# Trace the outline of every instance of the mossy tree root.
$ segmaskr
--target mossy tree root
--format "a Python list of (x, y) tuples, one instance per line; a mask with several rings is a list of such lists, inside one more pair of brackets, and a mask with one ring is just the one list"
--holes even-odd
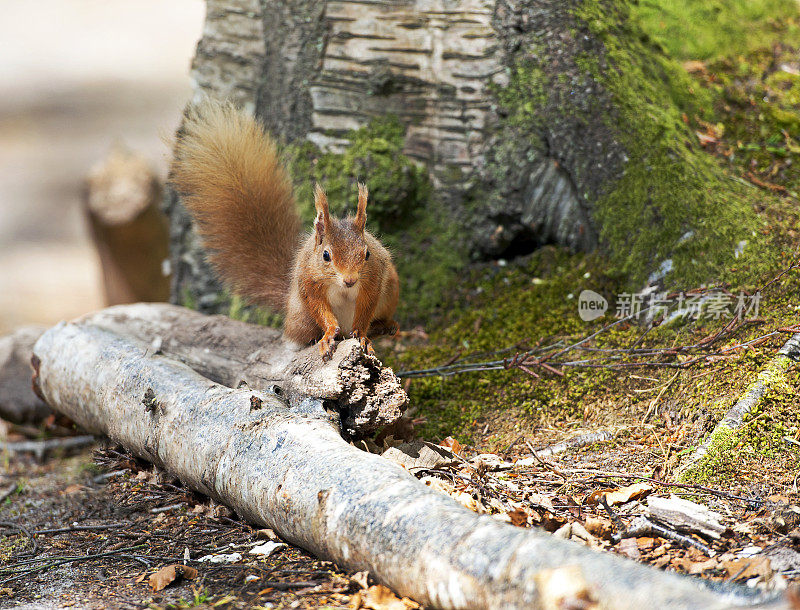
[(737, 442), (745, 417), (757, 406), (768, 391), (784, 381), (790, 368), (800, 361), (800, 333), (792, 336), (782, 347), (745, 393), (730, 409), (705, 440), (677, 470), (676, 479), (682, 482), (693, 482), (704, 478), (707, 467), (733, 448)]

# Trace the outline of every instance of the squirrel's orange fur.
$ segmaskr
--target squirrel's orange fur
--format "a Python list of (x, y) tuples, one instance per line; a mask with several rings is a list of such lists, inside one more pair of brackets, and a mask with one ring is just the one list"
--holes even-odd
[(256, 303), (266, 304), (286, 313), (284, 335), (299, 344), (320, 340), (320, 351), (325, 359), (331, 356), (337, 335), (358, 337), (366, 351), (372, 352), (368, 334), (394, 333), (398, 329), (393, 317), (399, 294), (398, 277), (388, 251), (366, 229), (367, 187), (360, 185), (356, 217), (341, 219), (330, 217), (326, 195), (318, 185), (314, 194), (317, 213), (313, 232), (303, 238), (290, 180), (277, 156), (276, 147), (257, 120), (237, 110), (233, 105), (206, 101), (189, 109), (177, 141), (171, 181), (196, 221), (197, 230), (209, 252), (209, 258), (219, 275), (236, 293)]

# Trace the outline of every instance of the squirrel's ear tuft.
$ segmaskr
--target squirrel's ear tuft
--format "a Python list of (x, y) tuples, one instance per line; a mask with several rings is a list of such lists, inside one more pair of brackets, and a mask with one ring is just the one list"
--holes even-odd
[(315, 242), (317, 245), (321, 245), (323, 241), (325, 230), (325, 226), (323, 217), (322, 212), (318, 212), (314, 225), (315, 229)]
[(363, 232), (365, 228), (366, 218), (366, 209), (368, 198), (368, 187), (363, 183), (358, 183), (358, 200), (357, 213), (354, 222), (357, 229)]
[(314, 197), (317, 214), (315, 221), (316, 243), (321, 245), (325, 233), (330, 227), (330, 219), (328, 201), (325, 193), (321, 186), (317, 183), (315, 187)]

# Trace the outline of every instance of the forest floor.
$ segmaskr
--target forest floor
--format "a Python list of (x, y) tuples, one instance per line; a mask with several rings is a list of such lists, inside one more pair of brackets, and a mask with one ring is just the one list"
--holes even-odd
[[(663, 2), (676, 12), (646, 17), (666, 33), (662, 42), (714, 101), (705, 112), (684, 117), (705, 150), (761, 195), (762, 231), (772, 254), (757, 279), (660, 296), (669, 305), (653, 316), (628, 318), (617, 278), (607, 276), (603, 259), (547, 247), (525, 258), (475, 266), (434, 321), (378, 343), (379, 355), (404, 377), (412, 410), (407, 428), (370, 445), (373, 451), (400, 450), (411, 437), (442, 447), (429, 462), (406, 464), (423, 481), (472, 509), (520, 527), (542, 527), (557, 535), (663, 569), (763, 590), (789, 590), (800, 580), (800, 411), (800, 367), (790, 367), (763, 397), (734, 440), (688, 480), (675, 476), (682, 462), (771, 362), (781, 345), (800, 329), (798, 238), (800, 234), (800, 139), (800, 43), (767, 18), (751, 44), (714, 56), (715, 40), (700, 48), (672, 48), (671, 26), (697, 3)], [(416, 607), (370, 585), (369, 575), (346, 573), (291, 546), (270, 547), (275, 535), (242, 522), (235, 515), (115, 447), (98, 446), (71, 454), (57, 451), (39, 460), (28, 454), (6, 454), (0, 485), (0, 607), (51, 608), (186, 608), (190, 607), (355, 608)], [(592, 290), (612, 303), (605, 316), (585, 322), (578, 314), (582, 291)], [(7, 440), (64, 434), (63, 422), (50, 421), (42, 429), (10, 428)], [(171, 581), (159, 571), (173, 564), (197, 569)], [(731, 2), (748, 10), (757, 3)], [(648, 305), (650, 295), (640, 295), (640, 306)]]

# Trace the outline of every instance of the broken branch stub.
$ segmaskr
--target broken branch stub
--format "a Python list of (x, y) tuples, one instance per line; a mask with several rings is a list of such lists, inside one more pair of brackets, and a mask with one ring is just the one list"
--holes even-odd
[(44, 331), (46, 327), (34, 326), (24, 326), (8, 335), (0, 337), (0, 418), (19, 424), (37, 424), (53, 412), (31, 389), (31, 357), (33, 345)]
[[(33, 349), (39, 363), (37, 385), (52, 406), (92, 432), (106, 434), (136, 454), (170, 471), (188, 486), (228, 505), (250, 521), (271, 528), (286, 540), (352, 570), (366, 570), (397, 592), (438, 608), (487, 609), (545, 608), (554, 592), (553, 580), (570, 573), (570, 598), (557, 602), (565, 608), (573, 601), (605, 608), (729, 608), (753, 603), (755, 598), (737, 589), (711, 590), (697, 581), (652, 569), (616, 557), (596, 553), (578, 544), (556, 539), (542, 531), (517, 528), (469, 511), (446, 496), (421, 484), (402, 467), (345, 443), (317, 400), (288, 406), (274, 395), (246, 388), (232, 389), (205, 379), (186, 365), (86, 320), (59, 326), (45, 333)], [(769, 607), (786, 607), (780, 601)]]
[(365, 435), (396, 421), (405, 409), (407, 397), (397, 377), (375, 357), (364, 354), (356, 339), (340, 341), (331, 361), (323, 363), (314, 347), (299, 349), (284, 340), (278, 330), (236, 321), (224, 316), (207, 316), (186, 308), (173, 305), (140, 303), (107, 308), (80, 318), (76, 324), (106, 329), (120, 336), (143, 342), (154, 352), (176, 358), (204, 376), (232, 389), (244, 384), (251, 389), (268, 390), (277, 385), (289, 401), (301, 401), (306, 397), (323, 399), (340, 412), (344, 432), (352, 436)]

